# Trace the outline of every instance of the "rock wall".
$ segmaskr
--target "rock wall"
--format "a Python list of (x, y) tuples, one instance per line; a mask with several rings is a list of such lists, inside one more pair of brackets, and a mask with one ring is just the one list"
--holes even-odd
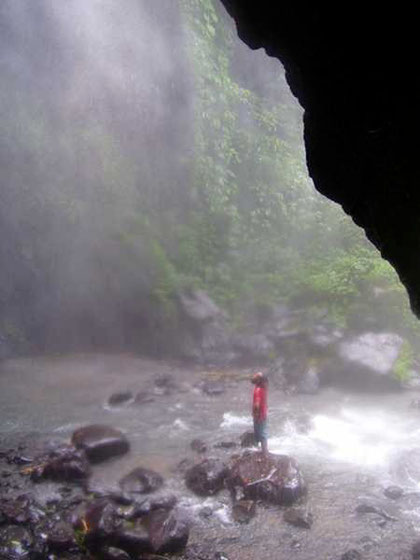
[(272, 2), (268, 0), (220, 0), (236, 21), (239, 35), (252, 49), (264, 47), (269, 55), (279, 58), (285, 67), (289, 84), (305, 110), (305, 140), (309, 172), (320, 192), (341, 205), (394, 267), (408, 290), (412, 307), (416, 315), (420, 313), (420, 267), (417, 262), (420, 246), (420, 192), (418, 188), (417, 139), (419, 120), (417, 73), (417, 21), (412, 8), (402, 5), (386, 8), (382, 5), (353, 3), (345, 8), (295, 2)]

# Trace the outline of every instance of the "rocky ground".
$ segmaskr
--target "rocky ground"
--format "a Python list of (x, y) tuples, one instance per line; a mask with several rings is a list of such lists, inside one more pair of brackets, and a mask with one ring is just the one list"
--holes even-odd
[[(213, 429), (225, 415), (222, 411), (246, 411), (250, 390), (247, 370), (196, 370), (128, 357), (79, 357), (47, 360), (18, 361), (6, 364), (1, 373), (3, 428), (0, 444), (0, 558), (11, 559), (153, 558), (172, 557), (189, 560), (293, 558), (297, 560), (334, 559), (410, 560), (417, 557), (417, 525), (420, 495), (408, 481), (419, 476), (419, 450), (400, 455), (394, 466), (399, 484), (386, 483), (377, 473), (329, 459), (328, 449), (314, 457), (296, 449), (296, 455), (274, 454), (266, 462), (251, 446), (250, 436), (239, 437), (245, 427), (222, 431)], [(300, 431), (309, 432), (316, 397), (295, 397), (273, 387), (270, 392), (272, 432), (282, 434), (282, 427), (292, 420)], [(328, 403), (334, 409), (337, 394), (330, 394)], [(399, 405), (409, 407), (410, 395), (401, 401)], [(398, 403), (398, 397), (390, 397), (385, 403)], [(22, 425), (16, 426), (15, 409)], [(276, 402), (281, 402), (281, 414), (277, 411)], [(409, 411), (415, 421), (416, 408)], [(31, 423), (36, 431), (24, 428)]]

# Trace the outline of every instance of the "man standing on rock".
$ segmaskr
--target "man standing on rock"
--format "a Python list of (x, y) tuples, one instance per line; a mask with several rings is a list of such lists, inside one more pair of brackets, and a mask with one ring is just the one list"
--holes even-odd
[(255, 386), (253, 394), (253, 398), (252, 411), (254, 427), (254, 436), (256, 441), (261, 443), (262, 451), (264, 456), (268, 456), (267, 437), (267, 380), (262, 372), (257, 372), (252, 376), (251, 381)]

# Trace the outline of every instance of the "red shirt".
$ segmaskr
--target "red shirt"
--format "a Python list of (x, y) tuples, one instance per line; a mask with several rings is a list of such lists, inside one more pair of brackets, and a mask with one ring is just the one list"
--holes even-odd
[(253, 410), (258, 407), (259, 411), (258, 420), (261, 421), (265, 420), (267, 417), (267, 388), (263, 387), (255, 386), (253, 396)]

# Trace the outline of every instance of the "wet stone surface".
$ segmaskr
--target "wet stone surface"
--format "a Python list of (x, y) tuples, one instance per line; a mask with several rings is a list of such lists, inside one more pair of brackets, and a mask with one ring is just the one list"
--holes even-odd
[(99, 425), (90, 425), (79, 429), (74, 432), (72, 436), (72, 443), (76, 448), (84, 450), (89, 460), (93, 463), (97, 463), (116, 456), (122, 455), (128, 452), (130, 446), (128, 441), (121, 431), (112, 427), (98, 424)]

